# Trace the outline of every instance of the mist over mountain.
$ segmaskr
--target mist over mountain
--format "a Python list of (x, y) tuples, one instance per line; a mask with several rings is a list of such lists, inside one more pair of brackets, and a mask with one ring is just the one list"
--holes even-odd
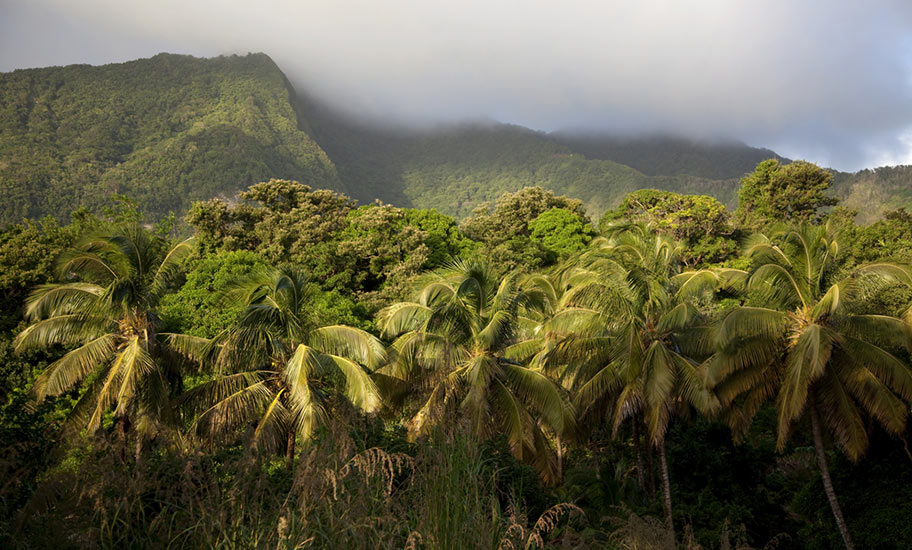
[(643, 136), (630, 136), (594, 133), (583, 130), (564, 130), (550, 134), (553, 139), (582, 154), (589, 158), (611, 160), (627, 165), (649, 176), (665, 176), (688, 175), (714, 179), (739, 178), (751, 170), (761, 161), (772, 158), (788, 162), (770, 149), (751, 147), (741, 142), (729, 140), (695, 140), (680, 136), (663, 135)]
[[(379, 200), (401, 206), (436, 208), (449, 215), (466, 216), (481, 203), (526, 186), (538, 185), (584, 201), (591, 216), (598, 216), (633, 189), (652, 188), (711, 195), (734, 207), (739, 179), (763, 159), (780, 157), (772, 151), (736, 143), (663, 136), (620, 137), (616, 135), (562, 131), (547, 133), (489, 120), (418, 127), (379, 124), (347, 115), (319, 100), (300, 84), (295, 88), (268, 55), (260, 54), (203, 59), (162, 53), (152, 58), (96, 67), (85, 65), (24, 70), (0, 74), (0, 94), (5, 100), (0, 111), (0, 222), (52, 215), (64, 218), (77, 205), (96, 210), (110, 203), (112, 193), (128, 195), (152, 217), (184, 212), (192, 201), (218, 196), (230, 198), (253, 183), (273, 178), (295, 179), (313, 186), (342, 191), (363, 203)], [(864, 220), (874, 219), (884, 210), (912, 203), (910, 171), (904, 167), (837, 175), (834, 192), (862, 214)]]
[(696, 4), (650, 0), (632, 3), (571, 0), (563, 2), (417, 2), (413, 0), (255, 3), (233, 0), (214, 2), (139, 2), (33, 0), (4, 3), (0, 27), (0, 70), (71, 63), (109, 63), (169, 51), (207, 56), (258, 51), (269, 52), (299, 89), (307, 89), (339, 109), (382, 120), (426, 125), (484, 117), (546, 131), (570, 127), (644, 135), (667, 134), (703, 139), (731, 138), (844, 170), (909, 162), (912, 130), (912, 90), (908, 52), (912, 37), (912, 4), (900, 0), (846, 1), (707, 1)]

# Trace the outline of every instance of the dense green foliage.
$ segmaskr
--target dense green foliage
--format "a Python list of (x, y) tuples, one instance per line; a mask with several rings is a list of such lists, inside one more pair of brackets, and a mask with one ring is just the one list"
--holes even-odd
[(285, 177), (336, 188), (340, 186), (331, 161), (306, 132), (306, 125), (294, 111), (294, 92), (273, 62), (263, 54), (202, 60), (193, 57), (161, 54), (150, 59), (97, 67), (81, 65), (0, 73), (0, 193), (0, 223), (51, 215), (63, 218), (78, 204), (98, 211), (112, 193), (126, 194), (141, 204), (146, 215), (161, 216), (169, 211), (184, 212), (193, 200), (232, 195), (252, 184), (273, 177)]
[(617, 208), (604, 214), (598, 225), (603, 230), (612, 224), (625, 221), (652, 225), (659, 231), (683, 242), (685, 246), (681, 253), (683, 262), (689, 266), (720, 262), (737, 251), (739, 237), (724, 206), (718, 201), (705, 195), (682, 195), (672, 192), (647, 189), (628, 194)]
[[(379, 203), (360, 206), (346, 196), (283, 179), (252, 185), (237, 202), (198, 201), (187, 216), (194, 241), (175, 237), (172, 219), (146, 230), (129, 201), (100, 219), (80, 209), (64, 227), (51, 219), (14, 225), (0, 233), (0, 258), (7, 304), (0, 347), (2, 472), (0, 537), (16, 546), (114, 546), (129, 540), (138, 546), (226, 544), (436, 548), (470, 539), (474, 548), (543, 541), (580, 548), (679, 547), (778, 544), (780, 548), (831, 548), (841, 544), (840, 527), (861, 547), (905, 548), (909, 510), (889, 505), (905, 494), (889, 480), (912, 478), (903, 443), (912, 391), (912, 330), (903, 319), (912, 301), (909, 267), (912, 220), (902, 209), (869, 226), (856, 225), (852, 210), (805, 210), (803, 217), (826, 216), (826, 225), (805, 225), (782, 232), (767, 220), (767, 237), (738, 224), (715, 198), (644, 189), (631, 193), (593, 229), (581, 201), (528, 187), (478, 207), (462, 224), (434, 210), (405, 209)], [(798, 197), (819, 190), (819, 179), (788, 179)]]
[(814, 164), (803, 161), (797, 161), (784, 165), (772, 159), (759, 163), (754, 172), (742, 179), (738, 197), (738, 207), (734, 214), (744, 226), (754, 227), (781, 222), (819, 222), (823, 214), (822, 209), (836, 204), (839, 200), (826, 194), (832, 183), (832, 174)]
[(553, 208), (542, 213), (528, 224), (531, 233), (530, 238), (558, 256), (565, 257), (573, 253), (583, 250), (595, 235), (595, 231), (585, 217), (564, 208)]
[(374, 204), (356, 207), (355, 202), (343, 195), (285, 180), (272, 180), (254, 185), (239, 196), (244, 202), (233, 205), (218, 199), (194, 204), (187, 217), (188, 223), (197, 230), (202, 248), (209, 252), (220, 250), (256, 250), (266, 261), (276, 264), (292, 262), (303, 266), (317, 284), (327, 291), (345, 297), (356, 297), (371, 310), (377, 310), (382, 299), (401, 297), (407, 286), (421, 271), (442, 266), (458, 256), (469, 253), (479, 245), (463, 236), (453, 219), (434, 210), (403, 209), (382, 204)]
[(614, 161), (631, 167), (649, 176), (671, 176), (688, 175), (715, 180), (738, 178), (754, 169), (759, 162), (772, 158), (782, 161), (786, 161), (768, 149), (752, 148), (740, 143), (721, 143), (703, 142), (671, 137), (649, 137), (637, 138), (592, 134), (556, 133), (553, 138), (589, 158)]

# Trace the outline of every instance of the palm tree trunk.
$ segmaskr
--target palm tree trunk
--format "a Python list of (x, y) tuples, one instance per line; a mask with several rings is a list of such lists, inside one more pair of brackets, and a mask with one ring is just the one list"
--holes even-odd
[(655, 500), (656, 496), (655, 478), (654, 451), (654, 446), (644, 439), (646, 450), (646, 473), (648, 474), (647, 481), (650, 501)]
[(563, 478), (563, 462), (562, 443), (561, 439), (559, 435), (556, 436), (557, 456), (557, 477), (559, 483)]
[(136, 462), (139, 463), (142, 455), (143, 447), (143, 438), (141, 434), (137, 434), (134, 451), (134, 457)]
[(814, 444), (818, 463), (825, 492), (845, 545), (846, 550), (854, 550), (854, 545), (852, 541), (840, 506), (835, 493), (829, 473), (825, 455), (819, 416), (812, 396), (810, 407), (810, 411)]
[(641, 492), (645, 491), (644, 460), (641, 445), (641, 440), (638, 423), (639, 418), (635, 416), (633, 424), (633, 435), (636, 460), (637, 479), (638, 487)]
[(293, 428), (288, 431), (288, 437), (286, 445), (285, 460), (285, 467), (289, 472), (293, 471), (295, 454), (296, 438), (296, 430)]
[(670, 480), (667, 463), (664, 440), (657, 445), (659, 453), (660, 464), (662, 480), (663, 504), (666, 524), (669, 531), (671, 539), (674, 540), (674, 531), (670, 485)]
[(119, 450), (119, 454), (122, 462), (126, 462), (128, 433), (130, 430), (129, 420), (124, 415), (115, 420), (115, 424), (117, 435)]

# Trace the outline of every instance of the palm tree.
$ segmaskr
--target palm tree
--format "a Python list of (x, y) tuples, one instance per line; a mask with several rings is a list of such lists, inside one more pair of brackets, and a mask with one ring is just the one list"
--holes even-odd
[(719, 350), (713, 360), (713, 379), (721, 381), (715, 389), (724, 405), (740, 404), (739, 414), (732, 417), (733, 427), (743, 431), (762, 403), (775, 396), (778, 415), (778, 449), (783, 449), (798, 421), (809, 416), (816, 455), (826, 495), (847, 549), (854, 547), (828, 473), (822, 431), (828, 430), (836, 443), (852, 461), (857, 461), (867, 449), (868, 435), (863, 415), (870, 416), (894, 435), (903, 431), (908, 410), (903, 401), (912, 399), (912, 375), (906, 363), (895, 354), (896, 350), (912, 350), (910, 327), (901, 319), (885, 315), (862, 314), (866, 292), (896, 281), (910, 284), (909, 271), (897, 265), (882, 263), (858, 267), (842, 277), (838, 266), (838, 241), (827, 228), (804, 225), (777, 232), (772, 239), (760, 235), (746, 252), (755, 265), (747, 282), (748, 304), (726, 314), (718, 329)]
[(243, 309), (236, 324), (210, 340), (182, 335), (171, 335), (172, 346), (215, 371), (215, 377), (189, 390), (182, 400), (185, 411), (192, 419), (197, 432), (212, 439), (231, 435), (237, 428), (255, 423), (254, 442), (264, 449), (278, 450), (284, 446), (287, 468), (292, 469), (297, 438), (308, 441), (319, 427), (326, 424), (330, 401), (340, 384), (347, 401), (366, 412), (375, 412), (381, 404), (379, 392), (369, 370), (384, 363), (385, 351), (381, 341), (362, 330), (342, 325), (322, 326), (313, 309), (314, 289), (306, 274), (297, 266), (286, 266), (256, 272), (235, 282), (222, 298), (225, 305), (240, 305)]
[(76, 347), (48, 366), (35, 383), (34, 390), (39, 400), (69, 391), (88, 378), (88, 387), (73, 409), (71, 427), (87, 427), (91, 433), (99, 428), (105, 413), (112, 408), (122, 437), (138, 419), (141, 432), (149, 432), (159, 420), (168, 416), (172, 381), (179, 380), (170, 363), (162, 360), (155, 309), (178, 270), (179, 263), (192, 249), (191, 239), (182, 241), (169, 249), (167, 241), (134, 224), (87, 235), (74, 247), (61, 255), (57, 264), (61, 282), (38, 286), (26, 301), (26, 318), (33, 323), (16, 337), (16, 351), (60, 345)]
[(505, 434), (515, 457), (533, 464), (546, 481), (556, 480), (554, 453), (548, 444), (544, 429), (559, 435), (573, 427), (573, 412), (568, 400), (555, 384), (541, 373), (507, 357), (506, 349), (516, 342), (517, 311), (527, 297), (518, 290), (513, 276), (498, 280), (489, 266), (483, 263), (458, 261), (449, 268), (431, 275), (431, 280), (418, 294), (416, 301), (397, 303), (382, 310), (379, 319), (384, 336), (394, 338), (392, 360), (384, 372), (406, 385), (412, 395), (416, 395), (421, 406), (408, 423), (412, 437), (428, 434), (433, 426), (456, 422), (478, 437), (485, 438), (498, 434)]
[[(562, 372), (550, 369), (548, 361), (558, 345), (578, 329), (589, 325), (593, 311), (568, 305), (574, 283), (581, 277), (585, 280), (589, 273), (567, 262), (545, 273), (533, 273), (522, 278), (519, 286), (525, 297), (517, 312), (517, 326), (514, 343), (505, 349), (504, 354), (507, 359), (519, 361), (535, 371), (550, 375), (569, 392), (573, 388), (572, 381), (561, 376)], [(563, 434), (556, 434), (558, 480), (563, 476), (563, 435), (577, 436), (567, 431)]]
[(507, 348), (506, 353), (507, 357), (527, 363), (530, 367), (541, 369), (547, 366), (546, 360), (557, 344), (572, 333), (580, 319), (587, 320), (591, 314), (590, 310), (572, 307), (568, 303), (574, 284), (581, 280), (586, 281), (589, 273), (570, 263), (557, 267), (546, 273), (534, 273), (523, 277), (518, 286), (524, 295), (524, 300), (517, 312), (517, 321), (516, 342)]
[[(700, 365), (703, 316), (696, 304), (696, 298), (706, 293), (708, 283), (715, 286), (734, 276), (729, 273), (707, 271), (680, 273), (680, 244), (644, 226), (634, 225), (609, 230), (610, 238), (600, 239), (579, 262), (589, 272), (587, 277), (577, 276), (578, 281), (565, 298), (565, 304), (590, 313), (584, 326), (579, 322), (585, 316), (577, 315), (572, 318), (576, 325), (569, 336), (552, 351), (547, 360), (575, 389), (575, 403), (583, 416), (591, 419), (583, 424), (594, 425), (607, 410), (614, 432), (626, 421), (631, 421), (638, 447), (640, 424), (644, 423), (649, 441), (659, 453), (666, 523), (673, 534), (670, 482), (665, 451), (665, 434), (674, 415), (687, 413), (691, 407), (709, 415), (718, 408), (718, 402), (707, 388), (704, 370)], [(638, 452), (638, 467), (642, 469), (642, 461)]]

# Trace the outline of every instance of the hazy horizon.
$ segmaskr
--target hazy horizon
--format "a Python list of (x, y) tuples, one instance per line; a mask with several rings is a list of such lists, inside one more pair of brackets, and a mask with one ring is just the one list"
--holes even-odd
[(770, 2), (734, 3), (717, 0), (687, 5), (657, 0), (637, 3), (464, 2), (459, 4), (397, 0), (379, 3), (346, 0), (323, 5), (274, 0), (259, 3), (202, 1), (190, 3), (165, 0), (156, 4), (94, 0), (73, 3), (60, 0), (0, 1), (0, 70), (78, 63), (101, 64), (150, 57), (162, 51), (206, 57), (262, 51), (274, 59), (296, 88), (356, 117), (409, 126), (430, 126), (469, 122), (495, 121), (547, 132), (567, 130), (625, 136), (676, 136), (698, 141), (738, 141), (845, 171), (912, 162), (912, 4), (889, 0), (858, 6), (850, 2)]

